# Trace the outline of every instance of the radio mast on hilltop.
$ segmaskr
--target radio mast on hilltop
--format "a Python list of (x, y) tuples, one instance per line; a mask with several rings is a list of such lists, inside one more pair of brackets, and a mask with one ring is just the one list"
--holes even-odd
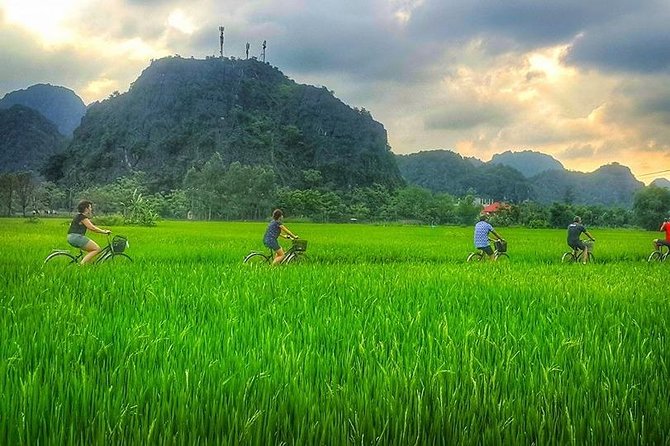
[(220, 57), (223, 58), (224, 54), (224, 33), (225, 27), (223, 26), (219, 26), (220, 36)]
[(265, 62), (266, 58), (266, 49), (267, 45), (266, 40), (264, 40), (262, 46), (261, 58), (262, 62)]
[(250, 58), (249, 57), (249, 54), (250, 44), (248, 41), (246, 44), (246, 59)]

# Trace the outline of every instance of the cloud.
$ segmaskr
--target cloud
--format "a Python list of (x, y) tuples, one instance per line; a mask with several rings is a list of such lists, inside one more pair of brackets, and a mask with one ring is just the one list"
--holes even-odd
[[(6, 6), (10, 0), (0, 0), (0, 95), (42, 81), (69, 87), (84, 97), (85, 102), (104, 98), (114, 90), (125, 91), (151, 60), (172, 54), (200, 58), (219, 54), (219, 26), (226, 26), (225, 52), (227, 56), (244, 57), (246, 41), (251, 44), (250, 55), (260, 57), (262, 40), (267, 40), (267, 60), (297, 82), (326, 86), (351, 107), (364, 107), (386, 127), (393, 150), (400, 153), (438, 147), (458, 148), (463, 154), (483, 157), (512, 148), (531, 148), (565, 159), (567, 168), (618, 160), (642, 171), (647, 165), (667, 163), (670, 137), (670, 34), (665, 29), (670, 19), (670, 7), (661, 0), (563, 0), (555, 3), (532, 0), (323, 0), (315, 3), (302, 0), (108, 0), (104, 1), (56, 0), (69, 3), (68, 14), (48, 26), (61, 36), (50, 41), (38, 30), (8, 20)], [(35, 0), (11, 0), (15, 7)]]
[(576, 159), (580, 159), (589, 158), (593, 156), (596, 152), (596, 148), (589, 144), (584, 145), (572, 145), (567, 148), (558, 154), (563, 159), (571, 160)]

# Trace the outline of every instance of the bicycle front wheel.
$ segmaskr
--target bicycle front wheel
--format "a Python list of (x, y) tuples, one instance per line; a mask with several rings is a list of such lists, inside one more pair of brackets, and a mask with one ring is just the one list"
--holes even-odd
[(112, 261), (116, 263), (123, 263), (132, 262), (133, 260), (127, 254), (123, 253), (119, 253), (115, 254), (110, 254), (100, 261), (108, 262), (106, 261)]
[(481, 261), (483, 258), (483, 254), (479, 252), (473, 252), (469, 254), (466, 261), (468, 262), (472, 262)]
[(508, 254), (503, 252), (504, 253), (496, 253), (495, 258), (496, 261), (501, 261), (505, 262), (509, 261), (509, 257)]
[(67, 252), (62, 252), (58, 251), (60, 252), (55, 252), (48, 255), (44, 261), (44, 264), (57, 264), (66, 265), (73, 264), (77, 263), (77, 257)]
[(259, 252), (252, 252), (245, 257), (243, 261), (244, 264), (257, 265), (264, 264), (268, 264), (271, 262), (271, 258)]
[(299, 264), (303, 264), (307, 261), (307, 257), (306, 254), (291, 253), (284, 259), (283, 263)]

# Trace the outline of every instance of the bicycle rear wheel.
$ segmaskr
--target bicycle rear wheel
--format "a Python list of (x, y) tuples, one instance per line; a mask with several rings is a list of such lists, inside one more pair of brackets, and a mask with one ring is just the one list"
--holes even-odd
[(252, 252), (245, 257), (243, 261), (244, 264), (257, 265), (266, 264), (270, 264), (272, 259), (264, 254), (259, 252)]
[(483, 258), (483, 254), (479, 252), (473, 252), (469, 254), (466, 261), (468, 262), (472, 262), (481, 261)]
[(573, 263), (577, 260), (576, 259), (572, 252), (567, 252), (562, 255), (561, 260), (562, 263)]
[(660, 251), (653, 251), (649, 256), (647, 260), (649, 262), (661, 261), (663, 257)]
[(65, 265), (76, 264), (78, 259), (77, 257), (68, 252), (58, 251), (59, 252), (54, 252), (50, 254), (44, 259), (44, 264), (56, 265), (55, 264)]

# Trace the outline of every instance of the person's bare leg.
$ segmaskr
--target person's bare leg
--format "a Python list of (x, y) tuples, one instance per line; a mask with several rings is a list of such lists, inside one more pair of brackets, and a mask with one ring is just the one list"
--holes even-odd
[(101, 250), (101, 248), (94, 241), (90, 240), (82, 249), (87, 252), (87, 253), (80, 262), (82, 265), (87, 263), (91, 261)]
[(276, 251), (274, 260), (273, 261), (273, 266), (279, 264), (283, 259), (285, 255), (285, 254), (282, 248), (280, 248), (280, 249)]
[(587, 264), (588, 263), (589, 255), (588, 248), (586, 247), (584, 248), (583, 259), (583, 264)]

